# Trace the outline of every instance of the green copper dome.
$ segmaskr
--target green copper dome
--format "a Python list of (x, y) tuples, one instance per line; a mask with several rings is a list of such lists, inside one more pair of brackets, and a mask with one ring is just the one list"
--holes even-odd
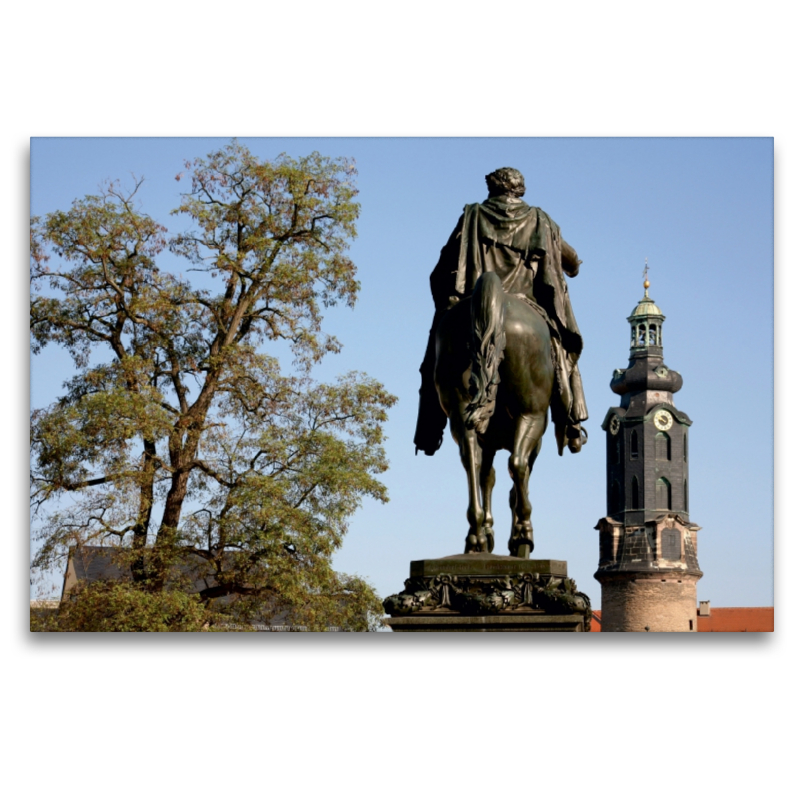
[(646, 289), (645, 294), (633, 311), (630, 317), (657, 316), (663, 317), (664, 316), (660, 309), (649, 296)]

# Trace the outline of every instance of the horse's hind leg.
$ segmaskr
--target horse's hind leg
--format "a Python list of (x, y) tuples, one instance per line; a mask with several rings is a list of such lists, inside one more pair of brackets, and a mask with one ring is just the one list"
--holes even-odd
[(530, 521), (532, 508), (529, 500), (528, 485), (532, 465), (541, 447), (541, 438), (544, 431), (545, 421), (538, 418), (523, 417), (519, 420), (515, 434), (514, 448), (509, 459), (509, 470), (513, 483), (513, 488), (511, 494), (512, 528), (509, 544), (510, 555), (524, 558), (528, 558), (534, 546), (532, 525)]
[(469, 530), (466, 540), (465, 553), (482, 552), (489, 552), (489, 544), (484, 529), (484, 514), (480, 494), (479, 477), (481, 465), (481, 450), (475, 430), (468, 430), (462, 427), (456, 433), (455, 437), (458, 443), (463, 466), (467, 474), (469, 493), (469, 502), (467, 514), (469, 525)]
[(487, 542), (488, 552), (493, 552), (494, 544), (493, 516), (491, 509), (492, 494), (496, 477), (493, 462), (495, 451), (484, 449), (483, 452), (480, 473), (481, 492), (482, 496), (484, 516), (483, 529)]

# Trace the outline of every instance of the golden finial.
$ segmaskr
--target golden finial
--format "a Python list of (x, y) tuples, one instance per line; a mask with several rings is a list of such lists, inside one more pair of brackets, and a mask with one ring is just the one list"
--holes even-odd
[(648, 292), (649, 286), (650, 288), (650, 283), (648, 279), (648, 273), (649, 269), (648, 262), (647, 258), (645, 258), (645, 267), (643, 273), (644, 281), (645, 297), (649, 297)]

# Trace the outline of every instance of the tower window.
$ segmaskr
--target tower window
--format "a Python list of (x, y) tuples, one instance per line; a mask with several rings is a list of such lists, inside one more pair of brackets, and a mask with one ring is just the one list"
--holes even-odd
[(684, 511), (688, 512), (689, 508), (688, 497), (688, 482), (684, 479)]
[(656, 433), (655, 442), (655, 450), (656, 460), (667, 461), (671, 460), (671, 440), (668, 434), (662, 432)]
[(639, 449), (638, 434), (635, 430), (631, 432), (630, 443), (630, 459), (638, 459), (639, 455)]
[(607, 449), (608, 462), (609, 466), (612, 466), (620, 463), (621, 435), (618, 435), (613, 438), (609, 437)]
[(681, 559), (681, 552), (680, 531), (674, 528), (663, 528), (661, 536), (661, 557), (666, 560), (677, 561)]
[(656, 507), (659, 509), (664, 509), (671, 510), (672, 506), (671, 490), (671, 486), (668, 480), (664, 477), (660, 477), (656, 482)]
[(609, 513), (613, 513), (620, 510), (620, 487), (617, 480), (611, 481), (609, 504)]
[(602, 531), (600, 535), (600, 561), (611, 561), (613, 548), (612, 543), (612, 534), (608, 531)]
[(684, 444), (683, 451), (683, 456), (684, 462), (688, 462), (688, 434), (684, 431), (683, 444)]
[(638, 330), (637, 345), (646, 345), (646, 327), (643, 323), (638, 326)]
[(650, 324), (649, 329), (649, 345), (654, 347), (657, 343), (657, 330), (655, 324)]
[(631, 502), (630, 509), (637, 509), (640, 507), (639, 484), (637, 477), (634, 475), (631, 480)]

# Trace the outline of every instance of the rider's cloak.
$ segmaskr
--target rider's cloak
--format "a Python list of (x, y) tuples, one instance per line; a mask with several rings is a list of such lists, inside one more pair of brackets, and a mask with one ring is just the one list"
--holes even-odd
[(580, 262), (574, 250), (562, 239), (560, 229), (542, 209), (529, 206), (517, 197), (501, 196), (465, 206), (464, 212), (441, 253), (440, 258), (430, 277), (431, 290), (437, 310), (445, 310), (454, 299), (470, 295), (479, 276), (486, 271), (496, 272), (502, 280), (504, 291), (510, 294), (521, 294), (541, 307), (565, 349), (577, 359), (584, 345), (573, 312), (563, 272), (573, 277), (577, 275)]

